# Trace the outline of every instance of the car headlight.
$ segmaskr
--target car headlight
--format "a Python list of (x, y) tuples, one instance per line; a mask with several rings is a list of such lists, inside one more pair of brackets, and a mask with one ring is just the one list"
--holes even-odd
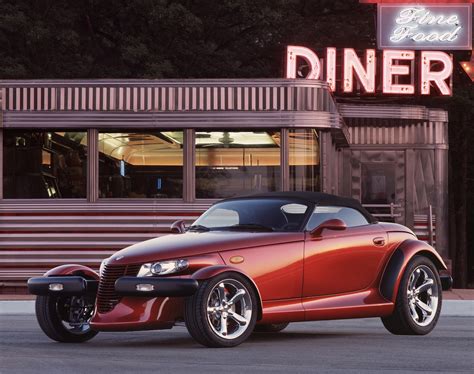
[(102, 277), (103, 272), (105, 268), (105, 266), (109, 258), (107, 258), (103, 260), (100, 265), (99, 272), (100, 277)]
[(182, 271), (188, 267), (188, 261), (184, 259), (180, 259), (178, 260), (162, 261), (154, 263), (147, 263), (142, 265), (139, 272), (137, 276), (142, 277), (158, 275), (164, 275), (176, 273)]

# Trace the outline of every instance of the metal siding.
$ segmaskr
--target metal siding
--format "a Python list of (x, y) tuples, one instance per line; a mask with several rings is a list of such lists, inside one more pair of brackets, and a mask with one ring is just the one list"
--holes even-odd
[(392, 120), (388, 123), (379, 119), (363, 118), (345, 118), (345, 122), (348, 126), (349, 136), (351, 145), (411, 145), (434, 146), (447, 146), (447, 139), (444, 135), (448, 124), (443, 122), (434, 122), (415, 120), (408, 121), (406, 120)]
[(167, 234), (172, 222), (181, 218), (189, 223), (195, 220), (211, 203), (198, 204), (138, 202), (133, 204), (113, 202), (92, 204), (84, 202), (44, 201), (46, 202), (27, 202), (11, 204), (3, 204), (0, 208), (3, 223), (0, 227), (0, 239), (2, 246), (0, 253), (0, 280), (17, 286), (24, 285), (27, 278), (42, 274), (52, 267), (67, 263), (79, 263), (98, 269), (101, 260), (121, 249), (137, 242)]

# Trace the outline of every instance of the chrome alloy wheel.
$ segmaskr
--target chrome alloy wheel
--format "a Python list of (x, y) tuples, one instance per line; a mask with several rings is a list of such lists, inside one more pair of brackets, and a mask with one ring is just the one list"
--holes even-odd
[(418, 326), (426, 326), (430, 324), (436, 316), (438, 307), (438, 300), (439, 290), (435, 275), (429, 267), (425, 265), (420, 265), (414, 269), (408, 280), (407, 291), (408, 305), (412, 319)]
[(212, 290), (209, 295), (207, 303), (207, 319), (212, 330), (221, 338), (230, 340), (241, 336), (248, 328), (252, 315), (252, 301), (249, 292), (243, 284), (234, 279), (225, 279), (218, 283)]
[(90, 322), (94, 309), (94, 302), (90, 297), (82, 296), (71, 296), (64, 298), (59, 298), (56, 307), (59, 315), (60, 315), (62, 324), (70, 333), (79, 335), (84, 334), (90, 331)]

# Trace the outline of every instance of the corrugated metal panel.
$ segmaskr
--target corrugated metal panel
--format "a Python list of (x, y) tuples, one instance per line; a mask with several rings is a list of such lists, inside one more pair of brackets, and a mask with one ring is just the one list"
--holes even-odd
[(7, 203), (0, 205), (0, 240), (2, 247), (0, 254), (0, 294), (2, 284), (9, 286), (12, 282), (25, 285), (26, 278), (41, 274), (53, 267), (66, 263), (79, 263), (97, 269), (101, 260), (109, 256), (116, 251), (140, 241), (168, 234), (171, 224), (178, 219), (184, 219), (188, 224), (192, 222), (206, 209), (210, 206), (210, 202), (197, 204), (138, 202), (134, 204), (117, 202), (107, 203), (98, 202), (94, 204), (76, 202), (35, 202)]
[(345, 121), (348, 125), (349, 138), (351, 145), (404, 145), (417, 144), (425, 146), (434, 145), (447, 145), (446, 129), (448, 125), (444, 122), (439, 122), (417, 121), (413, 120), (409, 121), (385, 120), (366, 118), (346, 118)]
[(300, 110), (337, 112), (335, 105), (326, 83), (321, 81), (311, 81), (277, 79), (273, 80), (178, 80), (174, 81), (162, 80), (122, 80), (104, 81), (100, 80), (80, 81), (0, 81), (5, 97), (4, 111), (115, 111), (242, 111), (287, 111)]

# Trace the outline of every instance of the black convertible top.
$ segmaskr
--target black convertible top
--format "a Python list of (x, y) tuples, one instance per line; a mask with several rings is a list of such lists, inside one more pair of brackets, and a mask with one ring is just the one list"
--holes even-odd
[(352, 198), (342, 197), (325, 193), (319, 192), (291, 191), (277, 191), (275, 192), (269, 192), (246, 195), (230, 198), (224, 200), (230, 200), (242, 198), (282, 198), (303, 200), (307, 202), (322, 206), (336, 206), (353, 208), (358, 211), (372, 224), (378, 221), (362, 206), (360, 202)]

